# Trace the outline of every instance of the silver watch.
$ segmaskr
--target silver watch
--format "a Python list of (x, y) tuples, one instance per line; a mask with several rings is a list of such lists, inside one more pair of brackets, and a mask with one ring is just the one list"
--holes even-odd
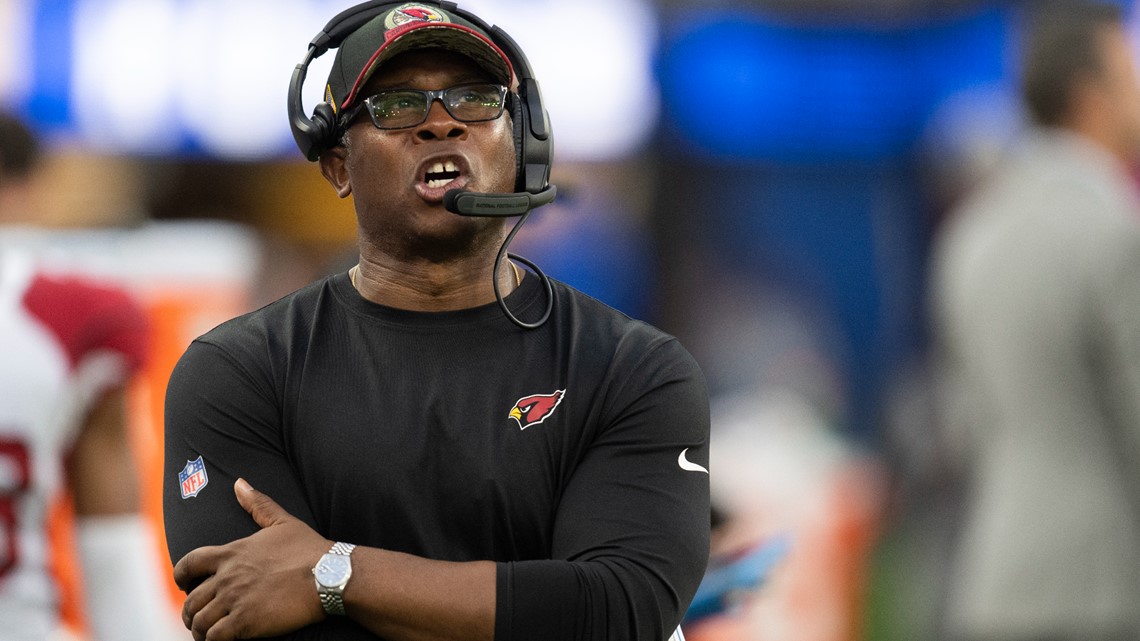
[(331, 615), (345, 615), (343, 596), (344, 589), (352, 575), (351, 554), (356, 545), (336, 541), (328, 553), (324, 554), (312, 570), (315, 579), (317, 591), (324, 611)]

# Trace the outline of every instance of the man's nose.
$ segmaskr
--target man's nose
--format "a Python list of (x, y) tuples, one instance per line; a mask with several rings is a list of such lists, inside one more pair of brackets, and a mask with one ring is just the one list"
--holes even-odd
[(454, 118), (446, 109), (441, 99), (435, 98), (430, 105), (427, 117), (417, 130), (416, 137), (422, 140), (427, 140), (451, 138), (464, 138), (468, 132), (466, 124)]

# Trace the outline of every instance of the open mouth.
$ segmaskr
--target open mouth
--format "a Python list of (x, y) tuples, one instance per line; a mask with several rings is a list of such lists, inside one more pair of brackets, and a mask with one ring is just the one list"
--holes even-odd
[(450, 183), (461, 175), (458, 166), (453, 162), (448, 161), (444, 162), (437, 162), (426, 170), (424, 181), (428, 188), (440, 188)]

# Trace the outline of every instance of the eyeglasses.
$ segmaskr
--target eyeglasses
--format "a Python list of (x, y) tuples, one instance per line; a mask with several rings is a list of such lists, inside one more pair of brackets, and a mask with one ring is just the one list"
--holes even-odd
[(362, 109), (367, 111), (375, 127), (379, 129), (398, 129), (416, 126), (426, 121), (431, 105), (438, 98), (451, 116), (461, 122), (479, 122), (497, 119), (504, 111), (507, 87), (490, 83), (475, 83), (456, 86), (440, 90), (414, 90), (406, 89), (386, 91), (367, 97), (363, 103), (344, 113), (342, 127), (347, 127)]

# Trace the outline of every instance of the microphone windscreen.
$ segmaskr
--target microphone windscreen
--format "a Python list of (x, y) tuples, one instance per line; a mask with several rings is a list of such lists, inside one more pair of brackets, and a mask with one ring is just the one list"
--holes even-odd
[(521, 215), (532, 209), (553, 201), (556, 193), (556, 188), (552, 185), (534, 195), (527, 192), (509, 193), (487, 193), (473, 192), (457, 189), (447, 191), (444, 196), (444, 205), (447, 210), (460, 215), (503, 217)]
[(482, 193), (457, 190), (450, 190), (445, 194), (444, 201), (445, 208), (454, 213), (470, 216), (481, 216), (502, 217), (520, 215), (531, 209), (529, 193)]

